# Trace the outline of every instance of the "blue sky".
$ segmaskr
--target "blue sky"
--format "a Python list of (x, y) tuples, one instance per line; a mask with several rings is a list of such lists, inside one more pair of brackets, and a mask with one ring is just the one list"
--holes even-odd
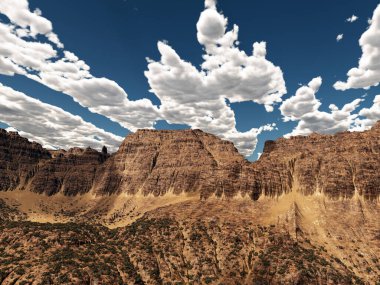
[[(329, 105), (334, 104), (339, 108), (366, 94), (365, 98), (356, 111), (365, 108), (370, 108), (376, 95), (380, 94), (380, 87), (374, 86), (367, 90), (354, 87), (342, 91), (332, 87), (336, 81), (347, 81), (347, 71), (358, 65), (358, 60), (362, 55), (362, 50), (358, 43), (359, 39), (369, 26), (367, 21), (372, 15), (379, 2), (371, 0), (357, 1), (338, 0), (332, 1), (268, 1), (218, 0), (217, 11), (228, 18), (227, 32), (235, 24), (239, 26), (239, 49), (251, 54), (253, 42), (266, 41), (266, 59), (281, 69), (288, 93), (281, 96), (283, 101), (293, 96), (301, 84), (306, 85), (314, 78), (322, 76), (322, 84), (315, 95), (322, 104), (318, 110), (330, 113)], [(201, 12), (205, 9), (203, 0), (160, 1), (146, 0), (95, 0), (91, 1), (81, 0), (52, 1), (46, 0), (29, 0), (29, 8), (31, 12), (38, 8), (42, 11), (42, 16), (52, 22), (54, 32), (64, 45), (64, 49), (73, 53), (91, 67), (91, 75), (95, 77), (104, 77), (117, 83), (128, 95), (129, 100), (149, 99), (153, 105), (160, 106), (161, 102), (157, 96), (149, 91), (150, 85), (144, 71), (148, 70), (146, 56), (157, 62), (161, 56), (157, 47), (157, 41), (163, 41), (172, 47), (183, 60), (199, 68), (203, 61), (204, 48), (197, 39), (197, 23)], [(79, 115), (82, 119), (107, 132), (123, 137), (130, 132), (127, 127), (123, 127), (100, 112), (95, 112), (75, 101), (72, 97), (20, 74), (12, 76), (0, 74), (0, 83), (51, 105), (57, 106), (74, 115)], [(256, 149), (249, 159), (253, 161), (262, 150), (265, 140), (274, 139), (292, 132), (300, 120), (282, 122), (286, 114), (281, 114), (279, 107), (282, 103), (275, 103), (273, 112), (267, 112), (262, 104), (245, 101), (229, 104), (235, 115), (237, 132), (244, 132), (268, 124), (276, 123), (277, 129), (262, 132), (258, 137)], [(169, 124), (162, 120), (157, 120), (156, 129), (175, 128), (187, 128), (184, 124)], [(353, 15), (359, 16), (358, 20), (351, 23), (345, 20)], [(45, 37), (39, 36), (33, 40), (48, 42)], [(0, 112), (0, 122), (9, 124)], [(26, 133), (33, 135), (33, 129), (21, 129)], [(337, 43), (336, 36), (343, 33), (343, 39)], [(8, 24), (9, 20), (3, 16), (2, 21)]]

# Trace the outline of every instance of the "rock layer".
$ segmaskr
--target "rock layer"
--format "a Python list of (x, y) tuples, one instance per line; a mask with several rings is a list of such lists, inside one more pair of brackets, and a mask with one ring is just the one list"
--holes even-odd
[(51, 155), (47, 150), (43, 149), (41, 145), (37, 143), (28, 141), (27, 139), (20, 136), (15, 132), (8, 132), (0, 128), (0, 191), (7, 191), (14, 190), (18, 188), (23, 188), (31, 177), (33, 177), (37, 171), (39, 163), (50, 159)]
[(369, 131), (352, 133), (346, 132), (330, 135), (313, 134), (307, 137), (296, 137), (266, 142), (263, 154), (257, 162), (250, 163), (239, 154), (233, 144), (198, 130), (174, 130), (170, 131), (140, 130), (133, 134), (128, 135), (116, 153), (109, 156), (91, 149), (84, 150), (75, 148), (68, 151), (48, 152), (38, 144), (30, 142), (14, 133), (0, 132), (0, 160), (3, 170), (0, 174), (0, 190), (28, 189), (33, 192), (51, 195), (61, 192), (65, 195), (75, 195), (91, 192), (97, 195), (107, 195), (124, 193), (160, 196), (170, 193), (194, 193), (203, 199), (214, 195), (220, 197), (232, 197), (238, 194), (247, 195), (255, 200), (262, 195), (275, 197), (294, 190), (299, 191), (306, 195), (321, 192), (332, 198), (350, 198), (356, 194), (361, 195), (366, 199), (373, 200), (380, 195), (380, 174), (378, 170), (380, 166), (380, 122)]
[(108, 157), (108, 155), (99, 152), (90, 148), (84, 150), (79, 148), (73, 148), (67, 151), (63, 151), (53, 152), (53, 157), (41, 165), (29, 184), (31, 191), (39, 193), (45, 193), (48, 195), (52, 195), (60, 192), (66, 195), (72, 196), (89, 192), (92, 187), (96, 172), (98, 168)]
[(125, 192), (132, 194), (139, 192), (145, 195), (152, 194), (156, 196), (163, 195), (168, 192), (178, 194), (182, 192), (199, 192), (201, 197), (207, 197), (215, 193), (219, 195), (223, 193), (230, 196), (236, 194), (240, 189), (240, 180), (244, 175), (249, 164), (237, 151), (231, 142), (221, 140), (214, 136), (198, 130), (170, 131), (141, 130), (128, 136), (119, 148), (118, 152), (109, 159), (98, 173), (94, 191), (98, 194), (105, 194)]
[(29, 142), (27, 139), (20, 136), (15, 132), (10, 132), (0, 129), (0, 191), (10, 191), (18, 189), (23, 190), (27, 189), (33, 192), (44, 193), (48, 195), (52, 195), (61, 192), (65, 195), (75, 195), (88, 192), (92, 188), (93, 182), (98, 166), (104, 162), (108, 157), (108, 155), (89, 148), (84, 150), (79, 148), (74, 148), (67, 151), (49, 151), (43, 148), (40, 144), (33, 142)]
[(313, 134), (307, 137), (298, 136), (287, 139), (282, 138), (275, 141), (266, 142), (263, 155), (252, 167), (261, 174), (270, 173), (268, 179), (273, 181), (269, 189), (273, 193), (275, 188), (279, 190), (293, 188), (307, 195), (319, 191), (332, 198), (350, 198), (357, 194), (371, 200), (376, 199), (380, 193), (380, 152), (380, 123), (377, 123), (371, 130), (363, 132), (344, 132), (333, 135), (325, 135)]

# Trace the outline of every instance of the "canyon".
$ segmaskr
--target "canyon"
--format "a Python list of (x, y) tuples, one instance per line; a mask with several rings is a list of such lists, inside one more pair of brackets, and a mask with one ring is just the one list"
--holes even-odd
[(250, 162), (240, 155), (232, 143), (200, 130), (140, 130), (127, 136), (117, 152), (112, 154), (92, 149), (47, 150), (37, 143), (31, 142), (14, 132), (0, 131), (0, 284), (380, 284), (380, 122), (365, 132), (344, 132), (333, 135), (314, 134), (266, 142), (263, 153), (258, 161)]

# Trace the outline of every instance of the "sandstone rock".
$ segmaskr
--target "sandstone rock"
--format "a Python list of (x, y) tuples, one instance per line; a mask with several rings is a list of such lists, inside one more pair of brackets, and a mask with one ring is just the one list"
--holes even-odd
[(259, 161), (253, 164), (253, 168), (262, 175), (269, 172), (270, 176), (263, 180), (271, 180), (270, 192), (278, 193), (293, 188), (305, 194), (311, 194), (317, 191), (322, 192), (332, 198), (350, 198), (357, 193), (368, 199), (372, 200), (378, 197), (380, 193), (380, 158), (380, 123), (377, 123), (371, 130), (363, 132), (344, 132), (333, 135), (325, 135), (313, 134), (307, 137), (298, 136), (287, 139), (281, 138), (274, 142), (269, 142), (265, 145), (264, 152)]
[(53, 152), (53, 158), (42, 164), (35, 175), (31, 180), (29, 187), (31, 191), (39, 193), (44, 193), (48, 195), (52, 195), (61, 192), (65, 195), (73, 196), (74, 195), (86, 193), (91, 189), (98, 166), (102, 164), (108, 157), (107, 155), (90, 148), (85, 149), (73, 148), (67, 151), (63, 151)]
[(36, 143), (31, 143), (14, 133), (0, 132), (0, 160), (3, 170), (0, 174), (1, 191), (27, 188), (34, 192), (51, 195), (61, 191), (66, 195), (74, 195), (86, 193), (90, 191), (97, 195), (106, 195), (124, 193), (160, 196), (170, 192), (176, 194), (185, 193), (194, 193), (203, 199), (214, 195), (220, 197), (232, 197), (238, 194), (247, 195), (256, 201), (261, 195), (275, 197), (294, 190), (299, 191), (306, 195), (321, 192), (332, 198), (349, 198), (357, 194), (371, 200), (376, 199), (380, 193), (380, 174), (378, 170), (380, 166), (380, 122), (370, 130), (363, 132), (345, 132), (334, 135), (325, 135), (313, 134), (307, 137), (295, 137), (266, 142), (262, 156), (257, 162), (250, 163), (241, 156), (231, 142), (222, 140), (215, 136), (198, 130), (173, 130), (169, 131), (141, 130), (127, 136), (117, 152), (110, 156), (90, 149), (83, 150), (76, 148), (66, 151), (57, 151), (49, 153)]
[(0, 191), (6, 191), (24, 187), (31, 177), (33, 177), (38, 168), (38, 164), (46, 160), (50, 159), (51, 155), (48, 151), (42, 148), (42, 146), (34, 142), (29, 142), (27, 139), (20, 136), (15, 132), (8, 132), (0, 128)]
[(152, 194), (158, 196), (170, 192), (178, 194), (182, 192), (199, 192), (201, 197), (207, 197), (215, 193), (219, 196), (223, 193), (230, 196), (236, 194), (240, 187), (240, 181), (243, 171), (243, 167), (250, 164), (237, 152), (232, 143), (221, 140), (215, 136), (203, 132), (199, 130), (168, 131), (140, 130), (133, 134), (129, 135), (122, 144), (119, 149), (102, 167), (99, 171), (95, 183), (95, 192), (99, 195), (124, 192), (132, 194), (139, 192), (145, 195)]

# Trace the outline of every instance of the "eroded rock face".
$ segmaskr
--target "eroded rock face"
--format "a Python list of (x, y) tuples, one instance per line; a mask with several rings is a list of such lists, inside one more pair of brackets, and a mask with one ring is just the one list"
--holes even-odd
[(53, 156), (52, 158), (41, 165), (33, 178), (32, 178), (29, 186), (31, 191), (39, 193), (44, 193), (48, 195), (52, 195), (61, 192), (65, 195), (71, 196), (79, 194), (83, 194), (89, 192), (92, 187), (96, 172), (98, 168), (108, 157), (107, 155), (90, 148), (85, 149), (73, 148), (67, 151), (58, 151), (52, 152)]
[(199, 192), (201, 197), (207, 197), (215, 193), (219, 195), (224, 194), (231, 196), (237, 193), (240, 188), (240, 182), (249, 163), (238, 153), (233, 144), (198, 130), (167, 131), (141, 130), (128, 136), (119, 148), (118, 152), (114, 155), (103, 165), (95, 182), (95, 193), (100, 194), (105, 194), (125, 192), (132, 194), (139, 192), (145, 195), (152, 194), (158, 196), (170, 192), (178, 194), (182, 192)]
[(317, 191), (322, 192), (332, 198), (344, 197), (349, 198), (355, 195), (355, 192), (371, 200), (379, 196), (380, 192), (380, 123), (377, 123), (371, 130), (363, 132), (345, 132), (334, 135), (325, 135), (313, 134), (307, 137), (300, 136), (287, 139), (281, 138), (274, 142), (267, 142), (262, 156), (259, 161), (253, 164), (253, 168), (262, 175), (270, 173), (264, 180), (271, 180), (270, 192), (288, 191), (291, 187), (305, 194), (311, 194)]
[(103, 163), (108, 157), (108, 155), (89, 148), (84, 150), (79, 148), (74, 148), (67, 151), (49, 151), (45, 149), (39, 144), (34, 142), (30, 142), (25, 138), (23, 138), (14, 132), (10, 132), (0, 129), (0, 191), (9, 191), (18, 189), (51, 195), (61, 192), (66, 195), (75, 195), (88, 192), (92, 187), (95, 174), (99, 165)]
[(15, 132), (7, 132), (0, 128), (0, 191), (6, 191), (24, 187), (31, 177), (33, 177), (38, 168), (39, 163), (44, 161), (50, 159), (51, 155), (47, 150), (43, 149), (41, 145), (33, 142), (29, 142), (27, 139), (20, 136)]
[(351, 197), (357, 193), (370, 200), (376, 199), (380, 193), (380, 122), (369, 131), (352, 133), (346, 132), (333, 135), (323, 135), (313, 134), (307, 137), (296, 137), (266, 142), (263, 154), (258, 162), (250, 163), (239, 154), (233, 144), (198, 130), (174, 130), (170, 131), (140, 130), (133, 134), (128, 135), (116, 153), (109, 157), (104, 154), (91, 149), (84, 150), (75, 148), (66, 152), (49, 153), (36, 143), (31, 143), (15, 134), (2, 131), (0, 135), (0, 160), (4, 169), (0, 174), (2, 181), (0, 190), (10, 190), (27, 187), (31, 191), (50, 195), (61, 192), (67, 195), (83, 194), (91, 191), (97, 195), (106, 195), (124, 193), (160, 196), (170, 192), (175, 194), (184, 193), (194, 193), (203, 199), (215, 195), (219, 197), (231, 197), (238, 194), (247, 195), (256, 200), (262, 195), (275, 197), (293, 190), (309, 195), (319, 191), (332, 198)]
[(252, 163), (247, 162), (237, 151), (231, 143), (197, 130), (173, 131), (156, 131), (148, 130), (140, 131), (127, 137), (116, 154), (103, 165), (97, 176), (94, 189), (98, 195), (124, 192), (132, 194), (136, 193), (162, 195), (169, 191), (176, 193), (187, 192), (199, 192), (202, 199), (213, 195), (230, 197), (240, 193), (258, 199), (262, 194), (275, 197), (294, 189), (307, 195), (320, 191), (333, 198), (351, 198), (356, 192), (368, 199), (375, 199), (380, 194), (380, 156), (380, 124), (377, 124), (373, 129), (365, 132), (346, 132), (333, 135), (320, 135), (316, 134), (306, 137), (296, 137), (266, 142), (263, 154), (259, 161)]

